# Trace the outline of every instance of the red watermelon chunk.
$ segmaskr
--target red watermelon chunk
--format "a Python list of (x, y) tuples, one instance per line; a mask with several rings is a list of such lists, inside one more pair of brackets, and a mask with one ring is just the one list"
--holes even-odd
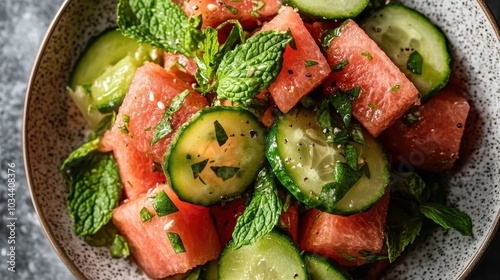
[(106, 132), (102, 140), (101, 145), (107, 150), (112, 151), (119, 168), (120, 175), (124, 188), (125, 194), (127, 198), (132, 198), (140, 194), (146, 193), (150, 188), (154, 188), (158, 184), (165, 183), (166, 179), (161, 169), (155, 172), (155, 167), (154, 163), (151, 159), (147, 158), (145, 154), (138, 151), (132, 145), (126, 144), (124, 138), (125, 136), (120, 133), (118, 134), (114, 131), (111, 130)]
[[(132, 256), (141, 268), (149, 277), (157, 279), (185, 272), (194, 267), (215, 259), (219, 256), (221, 249), (217, 235), (208, 208), (194, 205), (180, 201), (171, 189), (166, 185), (161, 185), (150, 194), (144, 194), (126, 202), (113, 211), (113, 222), (130, 246)], [(168, 215), (159, 217), (155, 215), (151, 220), (142, 222), (140, 213), (143, 206), (151, 213), (155, 213), (150, 196), (157, 194), (163, 189), (180, 211)], [(186, 252), (175, 253), (166, 232), (178, 234)]]
[(202, 17), (202, 29), (208, 26), (215, 27), (229, 19), (239, 19), (239, 20), (243, 26), (250, 29), (258, 26), (263, 22), (272, 18), (278, 11), (281, 6), (280, 0), (262, 0), (258, 1), (252, 0), (241, 0), (237, 1), (231, 0), (192, 0), (190, 1), (184, 1), (183, 9), (186, 14), (190, 17), (201, 15)]
[(365, 257), (360, 252), (368, 252), (376, 254), (381, 252), (384, 242), (384, 233), (389, 201), (389, 192), (386, 193), (370, 210), (349, 216), (343, 216), (325, 213), (315, 209), (311, 209), (301, 217), (300, 240), (300, 248), (305, 251), (316, 252), (332, 258), (340, 264), (346, 266), (358, 266), (368, 262)]
[(164, 51), (163, 56), (164, 68), (170, 73), (176, 76), (185, 82), (192, 83), (196, 82), (195, 75), (197, 68), (196, 62), (192, 59), (190, 59), (185, 56), (181, 54), (172, 54)]
[(359, 86), (361, 90), (360, 96), (353, 102), (353, 116), (368, 130), (370, 134), (376, 137), (402, 115), (411, 106), (419, 102), (418, 90), (416, 88), (390, 59), (377, 45), (353, 20), (349, 20), (343, 26), (340, 35), (332, 40), (327, 51), (327, 60), (331, 67), (335, 69), (324, 83), (326, 92), (331, 94), (337, 89), (348, 91)]
[(470, 107), (466, 99), (459, 94), (453, 89), (446, 87), (426, 103), (414, 109), (412, 115), (421, 117), (416, 124), (409, 126), (404, 123), (402, 118), (398, 120), (381, 135), (383, 143), (390, 153), (392, 160), (396, 163), (401, 164), (409, 168), (414, 168), (437, 172), (451, 168), (454, 164), (458, 157), (462, 135), (463, 135), (465, 124)]
[[(302, 21), (299, 15), (290, 7), (284, 7), (276, 17), (263, 26), (261, 31), (273, 30), (286, 31), (290, 28), (297, 49), (287, 46), (284, 53), (282, 69), (276, 79), (268, 89), (276, 105), (281, 111), (286, 113), (298, 103), (302, 97), (306, 95), (316, 87), (327, 77), (330, 72), (330, 68), (324, 56)], [(315, 64), (307, 67), (306, 64)]]
[(221, 245), (224, 246), (231, 240), (232, 236), (236, 223), (238, 217), (243, 214), (244, 211), (249, 200), (247, 197), (242, 197), (226, 203), (220, 204), (215, 205), (210, 208), (214, 221)]
[[(143, 66), (138, 68), (131, 84), (118, 113), (113, 129), (115, 133), (121, 133), (125, 135), (125, 142), (135, 147), (139, 152), (144, 153), (155, 162), (162, 163), (164, 155), (177, 128), (188, 120), (197, 112), (208, 105), (206, 98), (191, 89), (190, 85), (173, 75), (169, 73), (159, 65), (152, 63), (147, 63)], [(191, 93), (187, 96), (181, 109), (174, 113), (171, 121), (174, 131), (152, 146), (151, 142), (154, 136), (154, 131), (174, 97), (187, 89), (191, 90)]]

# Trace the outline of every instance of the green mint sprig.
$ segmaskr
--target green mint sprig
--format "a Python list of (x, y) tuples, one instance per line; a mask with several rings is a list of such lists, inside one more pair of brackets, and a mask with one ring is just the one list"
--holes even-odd
[(170, 53), (180, 53), (188, 57), (193, 57), (196, 52), (202, 48), (203, 35), (200, 30), (201, 22), (201, 17), (188, 18), (179, 5), (169, 0), (120, 0), (117, 7), (117, 21), (118, 29), (126, 36), (135, 39), (139, 42), (149, 44)]
[(282, 209), (282, 204), (278, 194), (274, 179), (274, 175), (269, 167), (265, 166), (258, 172), (257, 179), (255, 186), (255, 192), (248, 206), (242, 215), (238, 218), (232, 235), (233, 239), (233, 246), (235, 250), (245, 245), (250, 245), (263, 236), (270, 232), (278, 222)]

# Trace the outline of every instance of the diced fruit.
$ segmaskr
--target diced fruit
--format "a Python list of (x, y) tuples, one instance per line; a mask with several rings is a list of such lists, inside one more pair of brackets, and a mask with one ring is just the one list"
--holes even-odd
[(192, 59), (190, 59), (185, 56), (181, 54), (172, 54), (165, 51), (163, 57), (164, 68), (169, 72), (176, 76), (185, 82), (192, 83), (196, 82), (195, 75), (197, 68), (196, 62)]
[(360, 95), (353, 103), (353, 115), (372, 135), (376, 137), (402, 115), (411, 106), (419, 102), (418, 91), (414, 86), (391, 60), (363, 30), (352, 20), (348, 20), (341, 28), (340, 35), (331, 40), (327, 53), (328, 62), (333, 70), (329, 77), (324, 83), (326, 92), (332, 95), (338, 88), (344, 92), (360, 86), (361, 91)]
[(242, 197), (232, 201), (215, 205), (210, 208), (214, 221), (221, 245), (224, 246), (231, 240), (233, 231), (236, 224), (237, 218), (243, 213), (245, 209), (249, 199), (246, 197)]
[(389, 201), (389, 191), (370, 209), (371, 210), (346, 217), (327, 213), (314, 209), (309, 210), (301, 217), (300, 240), (300, 249), (307, 251), (320, 253), (333, 259), (343, 266), (357, 266), (367, 263), (370, 258), (370, 254), (376, 254), (380, 253), (384, 242), (384, 232)]
[(202, 29), (208, 26), (215, 27), (229, 19), (239, 19), (243, 26), (247, 28), (255, 28), (263, 22), (269, 19), (276, 14), (281, 6), (280, 0), (262, 0), (258, 1), (252, 0), (241, 0), (237, 1), (231, 0), (192, 0), (190, 1), (184, 1), (183, 9), (187, 15), (191, 17), (201, 15), (202, 17)]
[(297, 244), (298, 244), (298, 237), (299, 217), (299, 212), (296, 200), (287, 205), (284, 204), (287, 202), (282, 200), (284, 206), (281, 214), (278, 226), (279, 226), (287, 230), (291, 236), (293, 241)]
[(375, 41), (410, 80), (412, 81), (419, 91), (422, 101), (426, 101), (444, 87), (448, 81), (451, 70), (450, 65), (451, 58), (447, 48), (447, 41), (445, 36), (440, 29), (436, 26), (425, 16), (417, 11), (399, 4), (392, 4), (378, 10), (365, 19), (362, 26), (368, 35)]
[[(208, 208), (193, 205), (180, 201), (167, 185), (161, 185), (150, 194), (144, 194), (126, 202), (113, 211), (113, 222), (129, 244), (132, 256), (144, 272), (151, 278), (161, 278), (176, 274), (183, 273), (196, 266), (201, 265), (218, 257), (221, 251), (216, 231), (213, 225)], [(163, 190), (179, 210), (179, 211), (160, 217), (153, 206), (152, 196), (160, 194)], [(144, 208), (153, 216), (150, 220), (142, 221), (141, 212)], [(181, 239), (176, 242), (171, 242), (168, 233), (175, 234)], [(182, 247), (177, 247), (177, 254), (173, 246), (182, 242)]]
[(330, 68), (325, 58), (298, 14), (291, 7), (286, 7), (273, 19), (263, 26), (262, 31), (272, 30), (285, 31), (290, 30), (294, 39), (295, 49), (288, 45), (284, 51), (282, 69), (274, 82), (270, 85), (269, 90), (274, 101), (280, 110), (286, 113), (298, 103), (302, 97), (306, 95), (316, 87), (327, 77), (330, 72)]
[[(206, 98), (192, 90), (190, 85), (170, 74), (166, 70), (160, 66), (152, 63), (148, 63), (143, 66), (138, 68), (131, 85), (117, 116), (116, 121), (112, 129), (117, 133), (121, 133), (127, 136), (125, 139), (126, 143), (132, 145), (140, 152), (144, 153), (155, 162), (162, 163), (164, 155), (173, 136), (178, 127), (184, 123), (202, 108), (208, 106)], [(173, 98), (187, 89), (192, 91), (186, 98), (182, 106), (173, 116), (171, 120), (173, 131), (154, 145), (151, 145), (155, 129), (158, 124), (171, 103)]]
[(465, 124), (469, 110), (469, 105), (466, 99), (460, 95), (451, 88), (447, 87), (442, 90), (425, 104), (412, 109), (381, 135), (381, 139), (390, 153), (392, 160), (396, 163), (401, 164), (409, 168), (416, 168), (436, 172), (445, 170), (451, 168), (458, 157), (462, 135), (463, 135)]
[(138, 151), (131, 145), (126, 144), (123, 138), (127, 136), (121, 134), (118, 134), (114, 131), (107, 131), (102, 140), (101, 145), (112, 151), (119, 168), (121, 178), (124, 188), (126, 197), (130, 199), (136, 196), (147, 192), (151, 188), (155, 188), (157, 184), (165, 183), (166, 180), (160, 166), (155, 169), (155, 164), (151, 159), (147, 158), (145, 154)]

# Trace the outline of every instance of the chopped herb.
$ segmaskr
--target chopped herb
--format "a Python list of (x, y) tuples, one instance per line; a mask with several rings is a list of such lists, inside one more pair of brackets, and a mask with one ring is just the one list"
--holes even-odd
[(236, 8), (226, 3), (224, 3), (225, 8), (226, 8), (234, 15), (238, 14), (239, 10)]
[(186, 89), (178, 95), (174, 97), (168, 109), (166, 109), (164, 114), (161, 120), (156, 127), (154, 132), (154, 136), (151, 142), (151, 146), (158, 142), (166, 136), (173, 131), (173, 127), (170, 121), (176, 111), (177, 112), (182, 106), (187, 96), (189, 95), (190, 91)]
[(369, 62), (370, 61), (374, 58), (373, 57), (370, 53), (371, 52), (365, 51), (364, 51), (360, 54), (368, 58)]
[(146, 207), (144, 207), (140, 210), (140, 214), (141, 220), (143, 223), (151, 220), (154, 216), (154, 214), (150, 213)]
[(129, 256), (130, 255), (130, 251), (129, 246), (127, 242), (124, 237), (116, 233), (112, 244), (110, 248), (110, 251), (112, 258), (125, 258)]
[(262, 9), (265, 5), (265, 2), (261, 1), (253, 1), (253, 8), (254, 10), (258, 10)]
[(375, 104), (371, 103), (369, 103), (368, 106), (370, 108), (373, 110), (378, 110), (378, 108)]
[(178, 209), (176, 206), (163, 190), (154, 198), (154, 200), (152, 204), (154, 209), (155, 209), (156, 213), (159, 217), (167, 215), (174, 213), (178, 211)]
[(236, 175), (240, 168), (239, 167), (219, 166), (210, 166), (211, 170), (215, 173), (217, 177), (222, 179), (224, 181), (230, 179)]
[(149, 126), (145, 128), (144, 131), (146, 132), (151, 130), (151, 126)]
[(332, 71), (340, 71), (344, 70), (349, 63), (350, 62), (346, 59), (344, 59), (344, 60), (336, 64), (332, 67)]
[(396, 85), (389, 90), (392, 92), (394, 92), (399, 90), (400, 89), (400, 85), (398, 84)]
[(167, 232), (167, 236), (170, 242), (175, 253), (177, 254), (186, 252), (182, 240), (178, 234), (177, 233)]
[(306, 60), (305, 62), (305, 66), (306, 68), (312, 66), (317, 65), (318, 63), (317, 61), (311, 60)]
[(202, 161), (191, 165), (191, 167), (193, 174), (193, 178), (196, 179), (198, 178), (200, 173), (203, 171), (206, 166), (208, 162), (208, 159)]
[(419, 108), (414, 108), (416, 109), (411, 109), (408, 111), (406, 113), (402, 118), (402, 122), (406, 125), (410, 127), (416, 124), (421, 120), (422, 116), (422, 114), (420, 110), (417, 109)]
[(262, 15), (258, 12), (253, 10), (249, 13), (252, 17), (256, 18), (260, 18), (261, 16)]
[(217, 141), (219, 145), (219, 146), (223, 146), (226, 142), (228, 140), (228, 136), (225, 131), (223, 127), (218, 120), (215, 120), (214, 123), (215, 133)]
[(412, 72), (414, 74), (418, 74), (418, 75), (422, 74), (423, 60), (423, 58), (419, 52), (415, 50), (410, 55), (408, 59), (406, 68)]
[(127, 134), (129, 133), (129, 129), (130, 116), (126, 114), (123, 114), (122, 117), (123, 125), (122, 125), (118, 127), (123, 134)]

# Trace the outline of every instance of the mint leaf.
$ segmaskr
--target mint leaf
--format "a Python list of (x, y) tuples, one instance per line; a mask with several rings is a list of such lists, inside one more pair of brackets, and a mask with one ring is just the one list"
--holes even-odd
[(306, 68), (309, 67), (319, 64), (317, 61), (311, 60), (306, 60), (305, 62), (305, 66)]
[(456, 230), (461, 234), (465, 236), (472, 236), (472, 223), (470, 217), (466, 214), (456, 208), (446, 206), (442, 204), (436, 203), (427, 203), (420, 206), (420, 212), (428, 218), (432, 220), (437, 224), (447, 229), (452, 228)]
[(112, 244), (110, 248), (110, 251), (112, 258), (125, 258), (129, 256), (130, 255), (130, 251), (129, 246), (126, 240), (121, 235), (117, 234), (116, 233)]
[(332, 212), (329, 208), (333, 208), (337, 202), (345, 196), (345, 195), (360, 178), (362, 174), (357, 169), (353, 169), (348, 163), (341, 162), (337, 162), (334, 166), (334, 181), (323, 186), (319, 196), (319, 199), (325, 208), (326, 212)]
[[(195, 60), (198, 67), (195, 77), (199, 85), (200, 86), (195, 89), (202, 93), (206, 93), (211, 92), (214, 86), (213, 83), (216, 71), (224, 55), (234, 47), (237, 43), (245, 41), (244, 31), (240, 22), (236, 20), (228, 20), (216, 28), (208, 27), (204, 29), (203, 33), (205, 38), (203, 46), (203, 56), (196, 55)], [(218, 35), (219, 30), (229, 24), (234, 24), (224, 44), (220, 46)]]
[(428, 196), (426, 196), (427, 193), (425, 192), (427, 185), (423, 179), (416, 173), (412, 172), (401, 172), (393, 174), (393, 188), (397, 191), (399, 195), (409, 199), (412, 199), (420, 203), (424, 203), (427, 202)]
[(257, 240), (271, 231), (278, 222), (282, 209), (282, 204), (279, 198), (274, 176), (271, 170), (267, 165), (258, 172), (255, 188), (255, 192), (248, 206), (244, 211), (242, 215), (238, 218), (232, 235), (233, 239), (233, 246), (235, 250), (245, 245), (249, 245)]
[(422, 56), (419, 52), (415, 50), (410, 54), (408, 59), (406, 68), (412, 72), (414, 74), (418, 74), (418, 75), (422, 74), (423, 61), (423, 57)]
[(156, 195), (154, 199), (152, 204), (154, 209), (155, 209), (156, 213), (159, 217), (167, 215), (174, 213), (178, 211), (178, 209), (176, 206), (163, 190), (157, 195)]
[(120, 0), (117, 7), (117, 21), (118, 29), (126, 36), (135, 39), (139, 42), (147, 43), (151, 45), (171, 53), (180, 53), (188, 57), (193, 57), (195, 52), (201, 49), (201, 44), (203, 36), (199, 28), (201, 22), (201, 18), (197, 17), (189, 19), (179, 5), (170, 0)]
[(166, 136), (173, 131), (173, 127), (170, 121), (176, 111), (177, 111), (181, 108), (187, 96), (189, 95), (190, 91), (186, 89), (182, 92), (174, 97), (170, 105), (166, 110), (161, 120), (158, 124), (155, 129), (153, 138), (150, 145), (154, 145)]
[(146, 207), (143, 207), (140, 211), (139, 216), (140, 214), (141, 220), (143, 223), (151, 220), (154, 216), (154, 214), (150, 213)]
[(90, 141), (102, 137), (105, 133), (106, 131), (110, 129), (115, 121), (116, 115), (114, 111), (110, 114), (108, 114), (103, 117), (94, 130), (90, 135), (89, 138)]
[(95, 234), (87, 235), (84, 236), (84, 241), (91, 246), (101, 247), (104, 246), (111, 246), (113, 242), (115, 235), (118, 231), (114, 224), (110, 221), (105, 225), (98, 230)]
[(395, 260), (404, 251), (406, 247), (414, 242), (420, 233), (423, 223), (423, 218), (419, 211), (419, 203), (413, 199), (409, 200), (403, 197), (395, 188), (391, 194), (391, 195), (386, 223), (386, 244), (388, 247), (388, 255), (391, 262)]
[(181, 238), (180, 237), (177, 233), (167, 232), (167, 236), (172, 246), (175, 253), (177, 254), (186, 252)]
[(198, 178), (200, 173), (203, 171), (206, 166), (208, 162), (208, 159), (206, 159), (202, 161), (191, 165), (192, 172), (193, 174), (193, 178), (196, 179)]
[(122, 189), (122, 185), (119, 174), (118, 167), (111, 153), (101, 153), (97, 151), (99, 138), (83, 145), (72, 153), (64, 162), (61, 168), (62, 173), (69, 185), (68, 206), (70, 215), (74, 221), (75, 234), (80, 235), (87, 235), (94, 234), (111, 219), (113, 209), (118, 206), (119, 201)]
[(214, 172), (217, 177), (222, 179), (224, 181), (228, 180), (235, 176), (237, 172), (238, 172), (240, 168), (239, 167), (221, 166), (211, 166), (210, 169)]
[(236, 102), (240, 101), (249, 103), (261, 90), (268, 88), (270, 84), (274, 81), (281, 70), (283, 58), (283, 53), (287, 44), (292, 40), (291, 34), (287, 32), (280, 32), (271, 30), (260, 33), (250, 38), (244, 43), (235, 47), (235, 49), (226, 53), (222, 59), (216, 74), (217, 82), (217, 95), (221, 98)]
[(220, 123), (216, 120), (214, 123), (214, 126), (216, 138), (219, 145), (219, 146), (223, 146), (226, 142), (228, 139), (228, 137), (224, 129)]

